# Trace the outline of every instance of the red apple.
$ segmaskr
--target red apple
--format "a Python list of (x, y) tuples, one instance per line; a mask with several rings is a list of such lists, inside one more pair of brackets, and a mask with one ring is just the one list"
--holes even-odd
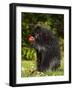
[(35, 40), (35, 39), (31, 34), (28, 38), (29, 42), (34, 42)]

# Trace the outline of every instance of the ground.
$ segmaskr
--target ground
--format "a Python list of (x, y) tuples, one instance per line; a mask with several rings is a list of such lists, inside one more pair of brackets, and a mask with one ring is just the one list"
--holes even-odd
[(56, 71), (52, 71), (40, 72), (36, 71), (36, 62), (33, 60), (28, 61), (30, 60), (26, 61), (28, 60), (22, 60), (21, 65), (21, 77), (35, 77), (39, 76), (37, 77), (44, 76), (60, 76), (64, 75), (64, 60), (62, 56), (61, 65)]

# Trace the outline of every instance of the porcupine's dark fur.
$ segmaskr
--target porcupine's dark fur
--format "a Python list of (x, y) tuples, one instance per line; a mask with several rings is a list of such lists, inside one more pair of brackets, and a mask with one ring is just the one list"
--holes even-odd
[(59, 42), (57, 38), (52, 32), (52, 31), (45, 29), (47, 28), (43, 28), (40, 26), (38, 26), (33, 30), (32, 35), (35, 39), (35, 41), (36, 42), (32, 43), (32, 46), (36, 49), (37, 55), (37, 62), (36, 60), (37, 64), (37, 70), (42, 72), (48, 70), (56, 70), (60, 65), (60, 51)]

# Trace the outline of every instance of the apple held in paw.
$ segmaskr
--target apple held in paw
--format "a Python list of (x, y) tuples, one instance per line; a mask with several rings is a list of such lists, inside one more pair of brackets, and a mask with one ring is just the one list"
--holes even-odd
[(35, 39), (31, 34), (28, 38), (29, 42), (34, 42), (35, 40)]

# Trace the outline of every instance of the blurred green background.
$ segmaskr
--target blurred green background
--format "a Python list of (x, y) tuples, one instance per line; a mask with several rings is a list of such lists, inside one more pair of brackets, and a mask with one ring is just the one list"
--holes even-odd
[[(51, 76), (64, 75), (64, 15), (62, 14), (49, 14), (33, 13), (23, 13), (22, 11), (22, 15), (21, 19), (22, 18), (21, 22), (22, 32), (22, 39), (21, 44), (22, 42), (21, 51), (21, 76), (24, 77), (40, 76)], [(34, 48), (28, 48), (30, 47), (30, 43), (28, 42), (27, 37), (30, 33), (31, 35), (31, 33), (35, 26), (36, 26), (39, 25), (47, 28), (51, 30), (56, 36), (57, 38), (58, 36), (60, 46), (61, 58), (61, 66), (56, 70), (58, 71), (53, 71), (47, 72), (49, 71), (43, 72), (39, 72), (37, 71), (33, 72), (35, 69), (36, 71), (37, 66), (36, 68), (36, 58), (37, 60), (36, 56), (36, 52)]]

